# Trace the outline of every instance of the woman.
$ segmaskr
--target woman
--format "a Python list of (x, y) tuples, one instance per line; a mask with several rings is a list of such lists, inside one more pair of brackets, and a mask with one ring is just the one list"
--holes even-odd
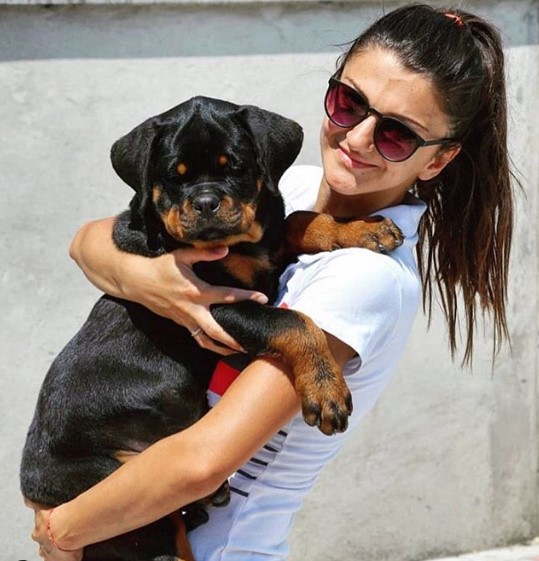
[[(506, 142), (506, 106), (502, 48), (497, 32), (486, 22), (466, 12), (449, 12), (418, 4), (397, 9), (377, 21), (351, 45), (330, 81), (325, 101), (326, 114), (320, 131), (323, 168), (293, 167), (283, 178), (281, 187), (289, 210), (309, 209), (344, 217), (377, 213), (392, 218), (406, 234), (405, 244), (388, 257), (356, 248), (302, 257), (284, 273), (279, 304), (306, 312), (324, 329), (336, 359), (343, 368), (356, 405), (347, 433), (327, 438), (301, 420), (296, 393), (279, 361), (257, 359), (242, 372), (205, 417), (187, 430), (156, 443), (81, 496), (52, 510), (37, 510), (34, 535), (43, 558), (53, 561), (80, 560), (84, 546), (137, 528), (215, 490), (231, 472), (232, 502), (227, 508), (211, 510), (210, 521), (191, 532), (190, 539), (197, 561), (285, 559), (288, 552), (287, 539), (294, 515), (324, 465), (335, 456), (347, 436), (381, 395), (401, 354), (423, 291), (423, 302), (429, 310), (435, 288), (439, 293), (449, 328), (451, 349), (456, 350), (457, 292), (462, 294), (467, 332), (464, 360), (472, 359), (473, 329), (477, 307), (493, 314), (496, 349), (507, 334), (505, 307), (508, 263), (512, 228), (512, 201)], [(117, 254), (110, 241), (111, 219), (85, 226), (73, 243), (72, 254), (92, 281), (107, 292), (138, 301), (188, 327), (203, 347), (216, 348), (213, 339), (238, 347), (210, 318), (209, 303), (261, 295), (204, 286), (193, 275), (189, 266), (197, 260), (221, 258), (227, 250), (215, 250), (214, 254), (184, 250), (149, 262), (141, 257)], [(412, 253), (417, 244), (418, 267)]]

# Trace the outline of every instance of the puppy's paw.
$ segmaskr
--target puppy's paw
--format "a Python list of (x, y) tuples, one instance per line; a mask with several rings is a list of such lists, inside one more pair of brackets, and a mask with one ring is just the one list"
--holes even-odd
[(380, 253), (388, 253), (402, 245), (404, 240), (404, 236), (402, 232), (394, 222), (388, 218), (380, 216), (376, 216), (363, 219), (356, 219), (339, 224), (339, 247), (358, 247), (365, 248)]
[(386, 253), (391, 251), (401, 246), (404, 241), (404, 235), (400, 229), (391, 219), (378, 216), (374, 217), (377, 221), (368, 223), (374, 228), (370, 235), (376, 244), (379, 252)]
[(353, 411), (352, 398), (340, 370), (329, 366), (318, 370), (310, 384), (305, 384), (298, 388), (301, 399), (302, 411), (305, 422), (311, 426), (317, 426), (322, 433), (329, 435), (344, 431), (348, 428), (348, 418)]
[(187, 531), (193, 530), (199, 526), (207, 523), (209, 519), (209, 515), (207, 512), (205, 504), (201, 500), (187, 505), (181, 509), (181, 515)]
[(229, 504), (231, 496), (228, 481), (226, 481), (208, 498), (210, 505), (218, 507), (226, 506)]

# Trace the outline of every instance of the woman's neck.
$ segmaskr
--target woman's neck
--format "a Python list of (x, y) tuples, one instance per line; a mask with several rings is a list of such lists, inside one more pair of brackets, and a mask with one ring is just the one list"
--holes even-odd
[(386, 191), (353, 195), (342, 195), (333, 191), (322, 181), (315, 206), (315, 211), (345, 218), (356, 216), (366, 216), (377, 212), (382, 209), (400, 204), (406, 198), (406, 193), (398, 192)]

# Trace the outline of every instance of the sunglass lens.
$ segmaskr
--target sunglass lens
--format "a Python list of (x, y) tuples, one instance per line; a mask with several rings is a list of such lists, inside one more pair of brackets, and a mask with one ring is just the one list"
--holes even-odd
[(326, 111), (330, 119), (336, 124), (343, 127), (353, 127), (363, 120), (367, 115), (368, 107), (365, 101), (360, 94), (345, 85), (337, 83), (332, 83), (329, 88), (326, 97)]
[(405, 160), (413, 154), (417, 148), (417, 138), (413, 131), (399, 121), (389, 118), (383, 118), (379, 123), (375, 135), (375, 144), (380, 154), (387, 159), (391, 161), (397, 162)]

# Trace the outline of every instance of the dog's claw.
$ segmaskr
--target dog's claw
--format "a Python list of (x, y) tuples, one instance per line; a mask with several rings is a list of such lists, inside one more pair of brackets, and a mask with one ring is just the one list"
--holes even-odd
[(391, 219), (380, 216), (373, 216), (366, 219), (353, 220), (340, 225), (339, 247), (358, 247), (365, 248), (380, 253), (388, 253), (402, 245), (404, 240), (404, 236), (402, 232), (398, 227)]
[(370, 233), (371, 238), (376, 245), (376, 250), (381, 253), (387, 253), (401, 246), (404, 241), (404, 235), (397, 225), (391, 219), (380, 217), (380, 220), (372, 223), (373, 230)]
[(348, 418), (351, 414), (353, 409), (352, 404), (352, 397), (341, 375), (340, 377), (331, 376), (331, 382), (325, 381), (324, 387), (320, 386), (314, 390), (311, 388), (307, 395), (302, 396), (302, 411), (305, 422), (311, 426), (317, 426), (320, 431), (327, 435), (332, 435), (346, 430), (348, 426)]

